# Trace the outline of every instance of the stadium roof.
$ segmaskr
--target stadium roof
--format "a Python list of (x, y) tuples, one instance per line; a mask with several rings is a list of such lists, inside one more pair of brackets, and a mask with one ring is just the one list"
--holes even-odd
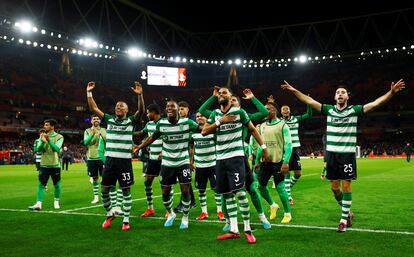
[[(382, 1), (369, 4), (359, 1), (349, 1), (324, 4), (313, 1), (304, 2), (290, 1), (281, 2), (273, 1), (205, 1), (107, 0), (12, 0), (0, 1), (0, 15), (16, 19), (28, 18), (45, 27), (81, 37), (90, 36), (104, 42), (125, 46), (133, 43), (161, 51), (165, 54), (190, 54), (194, 56), (220, 57), (229, 53), (244, 53), (249, 57), (282, 56), (287, 53), (291, 54), (295, 50), (302, 49), (319, 53), (328, 53), (374, 47), (383, 45), (390, 46), (403, 43), (413, 43), (407, 40), (413, 37), (413, 15), (414, 5), (406, 1)], [(396, 40), (392, 37), (388, 41), (383, 38), (383, 34), (397, 33), (401, 34), (398, 27), (407, 34)], [(389, 27), (384, 28), (382, 24), (395, 24), (399, 26)], [(350, 20), (337, 20), (348, 17), (360, 17)], [(342, 26), (338, 21), (344, 25), (337, 34), (337, 26)], [(374, 30), (381, 35), (372, 34), (370, 30)], [(411, 11), (405, 14), (400, 18), (401, 12)], [(347, 45), (343, 43), (345, 39), (349, 41)], [(330, 22), (318, 23), (329, 19)], [(269, 27), (275, 28), (268, 30), (262, 30)], [(319, 24), (326, 25), (320, 29)], [(313, 30), (308, 35), (307, 30)], [(363, 38), (357, 38), (361, 33)], [(363, 25), (369, 23), (365, 29)], [(371, 16), (371, 14), (383, 14)]]

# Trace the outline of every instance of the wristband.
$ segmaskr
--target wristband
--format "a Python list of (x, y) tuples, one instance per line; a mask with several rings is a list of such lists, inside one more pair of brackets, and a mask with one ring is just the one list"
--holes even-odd
[(262, 150), (266, 149), (268, 147), (264, 144), (263, 143), (260, 147), (262, 148)]
[(218, 128), (221, 124), (222, 123), (218, 120), (216, 120), (215, 123)]
[(87, 92), (87, 97), (92, 97), (92, 92), (90, 91)]

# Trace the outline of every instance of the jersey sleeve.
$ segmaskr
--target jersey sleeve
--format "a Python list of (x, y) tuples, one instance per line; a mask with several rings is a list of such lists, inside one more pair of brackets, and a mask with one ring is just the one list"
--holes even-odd
[(199, 128), (200, 128), (198, 124), (192, 120), (189, 119), (188, 121), (189, 123), (190, 131), (193, 132), (199, 132)]
[(247, 113), (244, 109), (240, 109), (239, 111), (240, 117), (240, 119), (243, 125), (246, 125), (249, 121), (250, 123), (250, 119)]
[(364, 114), (363, 105), (355, 105), (351, 107), (353, 108), (353, 109), (358, 116), (362, 116)]
[(209, 124), (213, 124), (215, 121), (216, 112), (214, 110), (210, 115), (207, 121)]
[(105, 112), (103, 119), (104, 119), (107, 124), (108, 122), (108, 121), (112, 116), (106, 113)]
[(333, 108), (333, 106), (331, 105), (326, 104), (322, 104), (321, 110), (321, 114), (323, 115), (327, 115), (329, 110)]

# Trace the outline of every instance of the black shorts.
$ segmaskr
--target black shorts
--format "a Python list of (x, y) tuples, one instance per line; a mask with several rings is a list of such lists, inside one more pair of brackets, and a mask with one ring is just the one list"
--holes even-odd
[(36, 171), (40, 172), (41, 168), (40, 167), (40, 162), (35, 162), (36, 170)]
[(125, 188), (129, 187), (134, 184), (134, 179), (132, 167), (132, 163), (131, 159), (118, 158), (110, 157), (106, 157), (105, 165), (103, 171), (101, 184), (102, 186), (113, 187), (115, 186), (117, 181), (119, 182), (119, 188)]
[(253, 173), (250, 167), (249, 161), (247, 156), (244, 156), (245, 174), (245, 185), (248, 192), (250, 190), (250, 186), (253, 184), (254, 180)]
[(211, 166), (213, 167), (201, 168), (196, 167), (195, 183), (195, 187), (198, 189), (204, 189), (204, 191), (207, 187), (207, 182), (210, 181), (210, 187), (211, 189), (215, 189), (216, 187), (216, 175), (215, 166)]
[(326, 151), (327, 159), (327, 165), (326, 167), (327, 171), (326, 178), (329, 180), (355, 180), (357, 177), (356, 156), (355, 153), (335, 153)]
[(275, 185), (277, 185), (281, 182), (284, 181), (284, 176), (281, 172), (280, 170), (282, 165), (282, 162), (277, 163), (269, 162), (262, 162), (259, 167), (259, 172), (258, 176), (259, 184), (262, 186), (267, 186), (268, 182), (273, 175), (274, 179)]
[(216, 165), (216, 178), (217, 180), (216, 193), (222, 194), (239, 191), (241, 189), (245, 187), (245, 165), (244, 156), (237, 156), (228, 159), (222, 160), (217, 160)]
[(184, 166), (176, 167), (167, 167), (163, 166), (161, 167), (160, 176), (160, 184), (165, 186), (169, 186), (175, 184), (176, 184), (178, 178), (179, 183), (182, 184), (191, 184), (191, 170), (189, 165), (182, 165)]
[(41, 167), (40, 170), (39, 175), (39, 179), (40, 183), (44, 186), (47, 186), (47, 183), (49, 179), (49, 177), (51, 177), (54, 185), (56, 185), (61, 179), (61, 177), (60, 168), (49, 168)]
[(298, 152), (298, 148), (293, 148), (291, 157), (289, 163), (289, 169), (290, 171), (301, 170), (301, 166), (299, 153)]
[(158, 176), (160, 175), (161, 165), (161, 160), (149, 160), (147, 163), (147, 165), (145, 171), (145, 176)]
[(102, 176), (103, 168), (103, 162), (100, 160), (87, 160), (87, 168), (88, 176), (93, 177), (95, 177)]

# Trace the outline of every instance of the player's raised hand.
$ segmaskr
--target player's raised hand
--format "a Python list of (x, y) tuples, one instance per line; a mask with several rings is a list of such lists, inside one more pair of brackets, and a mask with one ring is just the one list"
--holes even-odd
[(391, 84), (391, 89), (393, 93), (396, 93), (400, 91), (405, 88), (405, 83), (403, 79), (401, 79), (395, 83), (393, 81)]
[(142, 91), (142, 86), (140, 82), (136, 81), (134, 83), (134, 87), (131, 87), (131, 88), (137, 95), (141, 95), (143, 90)]
[(253, 98), (254, 96), (253, 92), (249, 89), (248, 88), (243, 90), (243, 95), (244, 93), (245, 97), (243, 97), (243, 99), (248, 100)]
[(228, 114), (224, 115), (224, 116), (220, 118), (220, 124), (224, 124), (229, 123), (235, 120), (236, 119), (236, 115), (229, 115)]
[(86, 92), (91, 92), (95, 87), (95, 82), (91, 81), (92, 82), (88, 82), (86, 90), (88, 91)]
[(218, 97), (220, 88), (219, 86), (215, 86), (214, 85), (213, 96)]
[(275, 99), (274, 99), (273, 95), (269, 95), (271, 96), (267, 97), (267, 102), (270, 103), (275, 103)]
[(296, 90), (293, 86), (292, 86), (285, 80), (284, 79), (284, 84), (281, 85), (281, 89), (283, 90), (287, 90), (292, 92)]

